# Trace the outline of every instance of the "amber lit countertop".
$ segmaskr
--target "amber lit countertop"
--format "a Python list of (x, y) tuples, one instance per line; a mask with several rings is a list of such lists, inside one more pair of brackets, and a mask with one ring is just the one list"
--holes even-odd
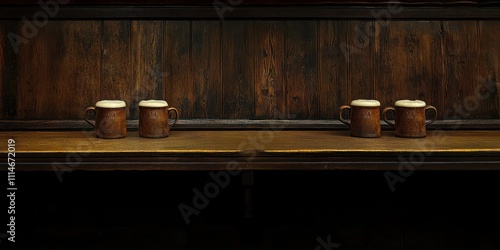
[(15, 140), (15, 152), (16, 170), (21, 171), (44, 171), (67, 167), (73, 170), (220, 170), (230, 168), (236, 168), (248, 170), (317, 170), (340, 169), (363, 170), (395, 170), (410, 166), (416, 169), (441, 170), (500, 170), (500, 130), (490, 130), (445, 131), (441, 130), (429, 131), (426, 138), (415, 139), (397, 138), (392, 131), (383, 131), (381, 138), (360, 138), (350, 137), (348, 131), (318, 130), (314, 131), (300, 130), (235, 130), (231, 131), (172, 131), (168, 138), (155, 139), (141, 138), (136, 131), (129, 131), (126, 138), (118, 139), (96, 139), (94, 131), (16, 131), (0, 132), (0, 137), (3, 144), (0, 151), (4, 156), (7, 152), (8, 139)]

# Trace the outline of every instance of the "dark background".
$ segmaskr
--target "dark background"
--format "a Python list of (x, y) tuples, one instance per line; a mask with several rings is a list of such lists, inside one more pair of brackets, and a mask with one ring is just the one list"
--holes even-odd
[[(233, 177), (229, 186), (221, 191), (200, 214), (191, 216), (191, 223), (186, 225), (178, 209), (180, 202), (192, 205), (193, 188), (203, 189), (204, 185), (212, 180), (207, 172), (66, 172), (60, 184), (54, 172), (18, 172), (17, 213), (17, 249), (316, 249), (318, 236), (325, 240), (331, 235), (332, 242), (341, 244), (341, 249), (500, 249), (500, 206), (498, 199), (500, 173), (467, 171), (463, 172), (425, 171), (415, 172), (402, 183), (396, 184), (396, 191), (392, 194), (381, 171), (263, 171), (255, 173), (253, 217), (244, 218), (243, 189), (240, 176)], [(2, 242), (0, 247), (11, 245)]]

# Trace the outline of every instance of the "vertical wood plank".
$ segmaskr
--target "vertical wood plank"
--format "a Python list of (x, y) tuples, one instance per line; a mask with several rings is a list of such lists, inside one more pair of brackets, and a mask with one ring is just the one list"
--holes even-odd
[(337, 20), (333, 21), (319, 21), (319, 87), (320, 109), (319, 114), (321, 119), (330, 119), (339, 116), (338, 112), (338, 108), (347, 102), (348, 83), (347, 78), (348, 69), (347, 62), (347, 57), (343, 54), (340, 44), (346, 44), (347, 28), (347, 21), (342, 21)]
[[(185, 118), (277, 118), (286, 109), (289, 118), (306, 119), (330, 119), (336, 117), (338, 106), (356, 98), (379, 98), (383, 106), (390, 105), (399, 98), (422, 99), (438, 108), (441, 118), (448, 109), (453, 113), (445, 118), (494, 119), (500, 116), (498, 91), (495, 85), (499, 78), (500, 45), (498, 31), (499, 20), (391, 21), (386, 27), (377, 22), (356, 20), (296, 21), (255, 21), (225, 21), (191, 21), (160, 21), (51, 21), (15, 53), (6, 35), (11, 31), (20, 33), (19, 21), (4, 21), (0, 23), (0, 57), (0, 90), (2, 97), (0, 107), (1, 119), (81, 119), (83, 109), (101, 99), (124, 99), (129, 106), (130, 118), (135, 119), (137, 115), (136, 105), (141, 99), (166, 98), (169, 103), (187, 112)], [(339, 45), (344, 41), (353, 48), (345, 58)], [(360, 36), (358, 32), (365, 35), (375, 29), (376, 38)], [(481, 99), (477, 95), (490, 93), (487, 98)]]
[(317, 74), (318, 70), (317, 51), (317, 21), (285, 21), (285, 62), (287, 118), (292, 119), (317, 119), (319, 111), (318, 91), (319, 87)]
[(346, 105), (354, 99), (378, 99), (375, 95), (376, 83), (374, 77), (374, 49), (376, 45), (374, 23), (374, 21), (370, 21), (348, 20), (348, 26), (347, 45), (343, 50), (348, 56), (348, 75), (349, 91)]
[[(192, 31), (191, 38), (192, 44), (191, 63), (193, 82), (191, 88), (194, 94), (193, 104), (190, 108), (190, 118), (222, 118), (222, 88), (221, 65), (221, 25), (219, 21), (192, 21)], [(231, 64), (226, 67), (232, 67)]]
[(131, 69), (131, 25), (130, 21), (109, 21), (107, 20), (102, 22), (102, 33), (103, 45), (102, 52), (101, 87), (101, 99), (120, 99), (125, 101), (128, 107), (127, 118), (131, 118), (132, 93), (134, 92), (135, 84), (132, 78)]
[(442, 55), (441, 46), (442, 39), (440, 21), (393, 21), (384, 26), (380, 21), (375, 21), (377, 32), (375, 51), (375, 76), (377, 84), (376, 95), (381, 102), (382, 106), (393, 105), (395, 100), (402, 99), (419, 99), (424, 101), (428, 104), (433, 105), (438, 109), (438, 114), (442, 114), (443, 107), (444, 107), (442, 94), (444, 90), (443, 83)]
[(10, 41), (17, 35), (19, 35), (18, 22), (16, 21), (5, 21), (5, 20), (0, 23), (0, 91), (1, 95), (0, 108), (0, 119), (15, 119), (17, 116), (17, 88), (19, 79), (18, 78), (18, 54), (14, 48), (15, 44)]
[(39, 29), (37, 34), (25, 44), (20, 46), (19, 59), (18, 114), (18, 118), (23, 119), (82, 119), (84, 109), (95, 102), (98, 96), (100, 75), (99, 76), (100, 63), (95, 61), (100, 55), (100, 26), (98, 21), (54, 21)]
[(177, 108), (182, 118), (193, 118), (194, 95), (195, 87), (192, 80), (191, 73), (190, 48), (191, 26), (190, 21), (164, 21), (163, 58), (164, 72), (163, 83), (165, 91), (165, 97), (170, 106)]
[(150, 99), (164, 99), (162, 77), (163, 77), (162, 66), (163, 26), (161, 21), (147, 21), (137, 20), (131, 22), (132, 68), (132, 77), (135, 84), (135, 88), (132, 94), (132, 103), (130, 104), (131, 118), (138, 119), (138, 104), (141, 100)]
[(478, 69), (478, 50), (479, 46), (477, 36), (477, 27), (475, 21), (443, 21), (443, 29), (444, 39), (443, 43), (444, 59), (444, 68), (445, 76), (444, 80), (445, 91), (442, 96), (445, 101), (444, 119), (464, 119), (471, 118), (472, 113), (465, 110), (464, 106), (469, 95), (473, 93), (473, 88), (477, 85)]
[[(47, 46), (52, 47), (48, 51), (52, 52), (46, 56), (48, 56), (49, 66), (48, 72), (41, 73), (41, 77), (35, 80), (39, 80), (40, 87), (44, 88), (48, 82), (53, 87), (46, 90), (46, 95), (42, 96), (46, 98), (47, 106), (39, 106), (41, 112), (49, 112), (49, 117), (56, 119), (62, 119), (71, 114), (68, 112), (75, 94), (74, 89), (77, 89), (76, 85), (72, 86), (71, 72), (65, 72), (61, 70), (65, 67), (65, 55), (67, 51), (70, 55), (75, 52), (71, 51), (73, 48), (67, 46), (65, 41), (66, 35), (65, 33), (68, 23), (63, 21), (58, 21), (55, 25), (48, 28), (40, 30), (39, 33), (45, 33), (41, 35), (46, 37)], [(42, 116), (37, 117), (39, 120)]]
[(223, 27), (222, 36), (223, 47), (222, 52), (222, 61), (223, 73), (222, 77), (223, 91), (223, 118), (235, 119), (240, 118), (244, 118), (249, 119), (254, 117), (254, 74), (255, 70), (254, 65), (252, 36), (254, 33), (254, 25), (253, 21), (226, 21), (222, 23)]
[(6, 29), (5, 24), (6, 26), (6, 22), (0, 22), (0, 75), (0, 96), (2, 101), (0, 103), (0, 120), (3, 119), (9, 115), (5, 114), (4, 113), (4, 106), (9, 104), (4, 101), (6, 97), (8, 97), (4, 92), (4, 79), (3, 79), (5, 64), (5, 57), (6, 57), (5, 53), (5, 48), (7, 48), (6, 43), (9, 39), (7, 38), (7, 34), (9, 33)]
[(284, 85), (284, 38), (283, 21), (255, 21), (254, 45), (255, 71), (255, 118), (260, 119), (274, 119), (283, 118), (285, 110)]
[(500, 85), (498, 85), (500, 82), (500, 31), (498, 27), (500, 26), (500, 20), (484, 20), (478, 21), (479, 37), (479, 71), (475, 88), (474, 89), (474, 95), (480, 102), (477, 114), (477, 118), (484, 119), (495, 119), (500, 118)]
[[(101, 26), (99, 21), (66, 21), (62, 23), (63, 45), (64, 49), (61, 55), (61, 64), (56, 75), (53, 75), (51, 80), (58, 83), (59, 88), (64, 89), (63, 95), (67, 97), (65, 105), (61, 107), (60, 119), (80, 119), (83, 117), (85, 108), (89, 106), (93, 106), (99, 97), (100, 83), (100, 63), (101, 47), (100, 30)], [(60, 97), (54, 96), (56, 99)], [(48, 106), (47, 109), (52, 109)]]
[(63, 21), (54, 21), (48, 23), (45, 27), (38, 29), (36, 34), (25, 43), (19, 46), (19, 75), (17, 115), (19, 119), (61, 119), (63, 113), (72, 98), (68, 91), (71, 87), (70, 82), (60, 83), (54, 77), (58, 75), (62, 66), (62, 58), (66, 47), (64, 44)]

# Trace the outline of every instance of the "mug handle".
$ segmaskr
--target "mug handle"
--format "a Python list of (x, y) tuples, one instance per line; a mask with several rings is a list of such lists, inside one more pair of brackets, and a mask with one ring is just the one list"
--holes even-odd
[(430, 105), (427, 105), (425, 108), (426, 113), (429, 110), (433, 110), (434, 112), (434, 117), (431, 119), (426, 121), (426, 125), (428, 125), (434, 122), (437, 118), (437, 110), (434, 106)]
[(395, 123), (394, 122), (387, 119), (387, 112), (390, 111), (394, 112), (395, 114), (395, 110), (394, 107), (386, 107), (383, 111), (383, 120), (388, 124), (393, 127), (395, 127)]
[(170, 113), (172, 110), (175, 114), (175, 119), (169, 126), (169, 127), (173, 127), (177, 122), (179, 117), (179, 113), (177, 109), (172, 107), (173, 108), (168, 108), (168, 114), (170, 117)]
[(347, 120), (342, 117), (342, 112), (344, 109), (348, 109), (350, 114), (351, 108), (351, 107), (347, 105), (344, 105), (339, 108), (339, 121), (349, 126), (349, 128), (351, 123), (350, 120)]
[(84, 117), (85, 121), (91, 125), (95, 128), (96, 128), (95, 122), (93, 122), (88, 119), (88, 115), (89, 111), (93, 111), (95, 115), (96, 113), (96, 107), (89, 107), (85, 110), (85, 114)]

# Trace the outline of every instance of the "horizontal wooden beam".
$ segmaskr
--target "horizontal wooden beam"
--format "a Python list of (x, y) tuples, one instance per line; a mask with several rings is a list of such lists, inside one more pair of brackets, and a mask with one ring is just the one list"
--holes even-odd
[[(171, 129), (176, 130), (238, 130), (275, 128), (312, 130), (337, 129), (335, 130), (347, 129), (347, 126), (336, 120), (260, 120), (238, 119), (190, 119), (188, 120), (181, 120)], [(83, 120), (0, 120), (0, 131), (31, 130), (74, 130), (91, 129), (91, 126)], [(438, 120), (427, 127), (430, 129), (459, 130), (470, 129), (487, 130), (500, 129), (500, 120), (494, 119), (487, 119), (483, 120)], [(133, 130), (138, 130), (138, 120), (127, 120), (127, 128)], [(391, 130), (390, 126), (382, 122), (382, 128), (386, 130)]]
[[(426, 6), (433, 5), (445, 5), (449, 6), (458, 5), (469, 5), (473, 6), (499, 4), (500, 1), (496, 0), (254, 0), (234, 1), (220, 0), (219, 2), (227, 4), (236, 3), (234, 4), (243, 6), (260, 5), (265, 5), (269, 6), (276, 5), (280, 6), (285, 5), (339, 5), (343, 6), (350, 5), (372, 6), (393, 4)], [(111, 5), (126, 6), (149, 5), (179, 5), (200, 6), (213, 5), (216, 0), (73, 0), (69, 1), (57, 0), (57, 2), (67, 5), (78, 5), (82, 6), (87, 5)], [(38, 4), (40, 0), (3, 0), (0, 5), (34, 5)]]
[[(237, 166), (238, 170), (258, 170), (273, 171), (277, 170), (296, 171), (352, 170), (367, 171), (376, 171), (387, 170), (398, 171), (405, 164), (418, 166), (413, 170), (437, 171), (448, 170), (446, 171), (469, 170), (475, 171), (486, 170), (500, 170), (500, 157), (494, 157), (490, 158), (452, 157), (445, 158), (441, 157), (429, 157), (424, 161), (406, 161), (401, 164), (399, 157), (360, 157), (355, 159), (346, 157), (328, 158), (330, 159), (321, 158), (322, 162), (291, 158), (287, 161), (266, 161), (266, 158), (260, 158), (259, 161), (247, 162), (244, 158), (232, 159), (239, 164)], [(69, 173), (73, 171), (222, 171), (227, 170), (227, 165), (231, 160), (229, 159), (225, 162), (214, 162), (209, 159), (204, 158), (183, 162), (157, 160), (154, 162), (145, 162), (140, 159), (134, 159), (126, 158), (127, 162), (112, 162), (113, 159), (106, 159), (106, 161), (94, 161), (82, 162), (78, 164), (66, 164), (63, 158), (55, 158), (46, 160), (40, 159), (30, 162), (25, 158), (17, 158), (19, 163), (15, 166), (17, 171), (61, 171), (60, 174)]]
[[(426, 138), (412, 139), (395, 137), (393, 131), (384, 131), (381, 138), (361, 138), (351, 137), (348, 131), (289, 131), (273, 130), (265, 131), (173, 131), (168, 138), (152, 139), (138, 137), (138, 132), (129, 132), (124, 139), (98, 139), (93, 131), (47, 132), (0, 132), (0, 140), (6, 142), (11, 139), (11, 151), (16, 153), (11, 156), (15, 161), (16, 171), (61, 171), (84, 170), (98, 171), (105, 170), (220, 170), (330, 170), (339, 169), (362, 170), (395, 170), (412, 167), (416, 170), (500, 170), (500, 149), (497, 144), (500, 139), (499, 131), (429, 131)], [(7, 147), (2, 147), (0, 153), (7, 155), (8, 151)]]
[[(494, 4), (487, 7), (475, 6), (417, 6), (400, 5), (401, 11), (395, 11), (391, 13), (387, 6), (351, 6), (311, 5), (299, 6), (295, 5), (285, 6), (236, 6), (221, 12), (220, 7), (212, 6), (154, 6), (148, 5), (132, 6), (90, 5), (79, 6), (69, 5), (60, 7), (56, 14), (48, 19), (176, 19), (291, 19), (320, 19), (327, 18), (350, 19), (368, 19), (387, 18), (387, 12), (391, 19), (500, 19), (500, 6)], [(8, 6), (0, 6), (0, 19), (20, 19), (25, 17), (29, 20), (36, 14), (44, 11), (39, 5), (10, 5)]]

